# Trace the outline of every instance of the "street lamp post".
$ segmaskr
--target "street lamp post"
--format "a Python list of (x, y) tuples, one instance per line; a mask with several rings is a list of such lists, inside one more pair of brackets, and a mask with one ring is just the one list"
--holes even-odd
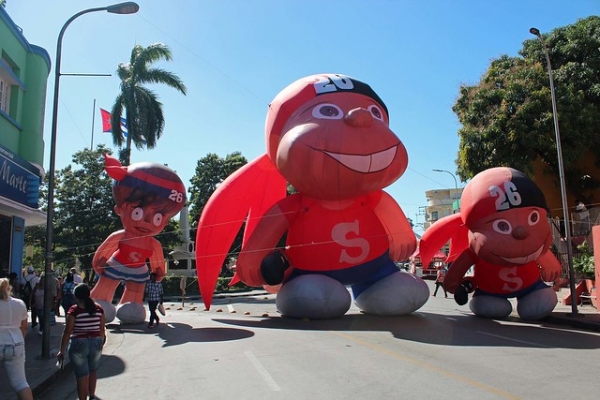
[(437, 169), (432, 169), (432, 171), (437, 172), (445, 172), (449, 174), (453, 177), (455, 184), (455, 189), (458, 189), (457, 180), (455, 175), (451, 172), (447, 170)]
[(575, 277), (573, 266), (572, 243), (571, 244), (570, 223), (566, 193), (566, 186), (564, 172), (564, 167), (562, 153), (562, 148), (559, 127), (552, 68), (549, 53), (544, 40), (537, 28), (532, 27), (529, 31), (540, 40), (545, 55), (550, 86), (553, 117), (554, 122), (555, 136), (557, 151), (558, 164), (561, 193), (562, 208), (564, 217), (565, 234), (565, 238), (567, 246), (567, 259), (569, 275), (572, 312), (573, 315), (577, 315), (578, 311), (575, 296), (576, 296)]
[(48, 194), (46, 244), (45, 265), (44, 272), (47, 279), (45, 279), (44, 318), (42, 344), (42, 358), (50, 358), (49, 344), (50, 312), (52, 306), (53, 296), (50, 292), (51, 286), (49, 277), (52, 269), (53, 251), (53, 233), (55, 170), (58, 104), (59, 96), (59, 85), (61, 73), (61, 63), (62, 41), (65, 31), (72, 21), (84, 14), (99, 11), (106, 11), (110, 13), (121, 14), (130, 14), (135, 13), (139, 10), (139, 6), (134, 2), (125, 2), (104, 7), (86, 9), (77, 13), (67, 20), (60, 31), (57, 42), (55, 65), (54, 93), (52, 114), (51, 137), (50, 160), (48, 175)]

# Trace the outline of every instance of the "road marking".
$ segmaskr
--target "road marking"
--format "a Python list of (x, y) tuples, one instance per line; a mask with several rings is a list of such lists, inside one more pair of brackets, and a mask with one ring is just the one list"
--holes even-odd
[(550, 348), (550, 346), (546, 346), (538, 343), (521, 340), (494, 334), (489, 333), (481, 331), (476, 331), (476, 333), (478, 333), (489, 336), (502, 339), (519, 343), (524, 344), (526, 344), (534, 346), (546, 348)]
[(433, 371), (447, 376), (451, 378), (468, 384), (472, 386), (486, 391), (507, 399), (519, 399), (519, 397), (505, 391), (498, 389), (462, 375), (421, 360), (407, 356), (402, 355), (396, 352), (391, 351), (382, 346), (377, 345), (341, 332), (331, 331), (332, 333), (370, 348), (377, 351), (401, 360)]
[(236, 313), (235, 309), (234, 309), (233, 305), (229, 304), (228, 307), (227, 305), (229, 313)]
[(274, 391), (280, 391), (281, 389), (270, 375), (258, 360), (254, 354), (250, 351), (245, 351), (244, 353), (263, 378), (269, 387)]

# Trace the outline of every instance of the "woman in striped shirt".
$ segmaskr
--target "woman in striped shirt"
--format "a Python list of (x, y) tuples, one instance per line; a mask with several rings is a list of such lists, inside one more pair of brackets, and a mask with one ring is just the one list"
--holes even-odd
[(90, 298), (90, 288), (84, 283), (77, 285), (74, 290), (76, 304), (70, 307), (66, 315), (66, 323), (61, 342), (61, 350), (56, 354), (61, 363), (68, 348), (68, 356), (76, 377), (78, 397), (80, 400), (95, 399), (95, 392), (97, 380), (97, 370), (106, 338), (104, 309)]

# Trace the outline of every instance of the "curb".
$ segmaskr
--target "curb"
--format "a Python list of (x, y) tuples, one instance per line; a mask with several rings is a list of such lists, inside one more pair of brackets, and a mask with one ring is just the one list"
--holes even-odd
[(600, 321), (598, 318), (597, 314), (578, 314), (574, 316), (570, 313), (566, 312), (555, 312), (544, 319), (544, 321), (550, 322), (556, 324), (565, 325), (570, 326), (574, 328), (590, 330), (600, 332)]
[(41, 395), (54, 383), (60, 379), (67, 374), (72, 373), (72, 367), (68, 361), (68, 359), (65, 359), (62, 369), (54, 366), (55, 371), (43, 380), (39, 382), (34, 385), (30, 385), (35, 399), (36, 398)]

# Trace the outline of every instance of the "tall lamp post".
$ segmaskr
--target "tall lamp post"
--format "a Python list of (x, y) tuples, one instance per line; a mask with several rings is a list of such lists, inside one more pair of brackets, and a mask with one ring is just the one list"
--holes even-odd
[(455, 189), (458, 189), (457, 180), (455, 175), (451, 172), (447, 170), (437, 169), (432, 169), (432, 171), (437, 172), (445, 172), (449, 174), (453, 177), (455, 184)]
[[(66, 21), (60, 31), (57, 42), (55, 66), (54, 93), (52, 115), (50, 160), (49, 168), (48, 191), (47, 229), (46, 234), (45, 276), (49, 277), (52, 269), (53, 251), (53, 233), (55, 170), (58, 104), (59, 96), (59, 84), (61, 75), (75, 75), (73, 74), (61, 74), (61, 63), (62, 41), (65, 31), (72, 21), (84, 14), (100, 11), (105, 11), (116, 14), (131, 14), (135, 13), (139, 10), (139, 6), (134, 2), (126, 2), (103, 7), (91, 8), (78, 12)], [(50, 358), (49, 344), (50, 312), (52, 306), (53, 296), (50, 292), (51, 286), (49, 279), (45, 279), (44, 318), (42, 344), (42, 358)]]
[(544, 40), (537, 28), (532, 27), (529, 31), (539, 39), (542, 45), (546, 60), (551, 93), (551, 97), (556, 143), (561, 193), (562, 209), (564, 217), (565, 234), (565, 238), (567, 246), (567, 259), (569, 275), (572, 312), (573, 315), (577, 315), (578, 311), (575, 299), (576, 293), (575, 280), (573, 264), (572, 241), (571, 243), (570, 222), (566, 193), (566, 186), (564, 173), (564, 169), (561, 140), (558, 119), (552, 68), (548, 50)]

